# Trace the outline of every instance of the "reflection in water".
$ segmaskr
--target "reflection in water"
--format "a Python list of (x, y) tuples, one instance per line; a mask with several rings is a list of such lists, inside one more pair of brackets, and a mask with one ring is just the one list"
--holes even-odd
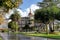
[[(0, 33), (0, 36), (4, 37), (3, 38), (3, 40), (46, 40), (48, 39), (46, 38), (36, 37), (31, 37), (30, 35), (30, 37), (19, 34), (10, 33), (6, 34), (8, 33)], [(60, 40), (60, 39), (49, 39), (47, 40), (56, 40)]]
[(9, 33), (8, 36), (8, 40), (18, 40), (18, 39), (17, 35), (13, 33)]
[(30, 35), (30, 37), (18, 34), (16, 34), (10, 33), (9, 36), (9, 40), (60, 40), (60, 39), (50, 39), (38, 37), (31, 37)]

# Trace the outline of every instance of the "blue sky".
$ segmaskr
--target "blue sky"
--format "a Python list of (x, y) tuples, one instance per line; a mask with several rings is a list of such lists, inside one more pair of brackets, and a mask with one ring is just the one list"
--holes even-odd
[(37, 4), (37, 2), (41, 2), (43, 0), (23, 0), (23, 4), (22, 4), (18, 7), (22, 9), (21, 10), (27, 9), (27, 8), (33, 4)]

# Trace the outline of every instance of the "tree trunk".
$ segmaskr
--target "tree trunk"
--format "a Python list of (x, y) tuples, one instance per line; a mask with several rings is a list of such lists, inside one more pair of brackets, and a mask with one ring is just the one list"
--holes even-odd
[(49, 34), (49, 32), (48, 27), (46, 22), (46, 33)]
[(52, 23), (51, 25), (52, 22), (50, 20), (49, 26), (50, 34), (53, 29), (52, 28)]
[(54, 23), (54, 19), (53, 22), (53, 30), (55, 30)]

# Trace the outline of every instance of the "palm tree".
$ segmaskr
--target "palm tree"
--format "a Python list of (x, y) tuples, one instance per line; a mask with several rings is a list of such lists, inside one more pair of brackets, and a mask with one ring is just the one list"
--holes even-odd
[[(19, 26), (19, 23), (18, 23), (20, 19), (20, 13), (19, 15), (17, 10), (14, 10), (14, 14), (11, 15), (10, 18), (12, 21), (13, 22), (15, 22), (13, 24), (15, 25), (16, 22)], [(12, 24), (11, 26), (13, 26)], [(17, 30), (16, 29), (16, 31), (17, 31)]]
[(14, 21), (19, 21), (20, 19), (20, 13), (19, 15), (17, 10), (14, 10), (14, 12), (10, 17), (11, 20)]
[(16, 21), (12, 21), (8, 23), (8, 29), (9, 27), (12, 31), (13, 30), (17, 32), (18, 31), (18, 27), (19, 27), (17, 22)]

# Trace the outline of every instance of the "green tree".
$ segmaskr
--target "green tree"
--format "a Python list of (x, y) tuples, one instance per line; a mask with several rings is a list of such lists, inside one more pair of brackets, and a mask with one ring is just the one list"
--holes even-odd
[[(16, 8), (21, 4), (22, 4), (22, 0), (0, 0), (0, 10), (2, 10), (3, 12), (2, 11), (2, 16), (6, 15), (3, 13), (7, 12), (8, 14), (9, 9)], [(2, 19), (4, 18), (0, 18)], [(1, 20), (3, 21), (5, 20)], [(1, 14), (1, 11), (0, 12)]]
[[(8, 27), (8, 28), (12, 28), (13, 29), (14, 28), (15, 29), (18, 30), (18, 23), (20, 19), (20, 14), (19, 15), (17, 10), (14, 10), (14, 13), (10, 17), (11, 20), (12, 20), (8, 25), (10, 25), (11, 22), (11, 26)], [(16, 26), (15, 23), (17, 23)], [(11, 27), (11, 26), (13, 26)], [(13, 27), (13, 28), (12, 28)]]
[(12, 21), (8, 23), (8, 28), (12, 29), (10, 30), (18, 31), (18, 27), (19, 27), (17, 22), (13, 21)]
[(58, 8), (56, 7), (58, 6), (52, 6), (51, 11), (52, 9), (53, 16), (52, 14), (53, 24), (53, 30), (55, 30), (54, 27), (54, 21), (57, 16), (58, 18), (57, 14), (58, 16), (60, 9)]
[(10, 10), (8, 9), (17, 8), (19, 5), (20, 4), (22, 3), (22, 0), (0, 0), (0, 8), (3, 8), (1, 9), (5, 11), (3, 12), (8, 12)]
[(17, 10), (14, 11), (14, 12), (10, 17), (11, 20), (14, 21), (19, 21), (20, 19), (20, 13), (19, 15)]
[[(42, 8), (42, 9), (38, 9), (35, 11), (35, 15), (34, 15), (35, 20), (42, 22), (43, 23), (46, 24), (46, 31), (49, 31), (47, 30), (48, 27), (47, 27), (47, 24), (49, 24), (51, 21), (54, 22), (55, 18), (60, 18), (58, 16), (59, 15), (59, 11), (60, 9), (55, 6), (52, 6), (52, 7)], [(54, 25), (53, 25), (53, 30), (52, 27), (49, 27), (51, 32), (54, 31)], [(57, 15), (57, 17), (56, 16)], [(58, 15), (57, 15), (58, 14)], [(54, 23), (53, 23), (54, 24)]]
[(48, 33), (48, 29), (47, 25), (49, 22), (49, 13), (47, 13), (48, 10), (44, 8), (43, 9), (39, 9), (35, 11), (35, 15), (34, 16), (35, 20), (37, 20), (41, 22), (42, 23), (46, 24), (46, 30)]
[(38, 6), (44, 8), (48, 9), (47, 10), (48, 15), (50, 15), (49, 18), (49, 22), (52, 21), (53, 23), (53, 31), (54, 29), (54, 23), (55, 17), (58, 13), (59, 12), (59, 8), (57, 8), (57, 4), (59, 3), (59, 0), (43, 0), (43, 2), (38, 2)]
[(40, 7), (46, 7), (57, 6), (58, 3), (60, 3), (60, 0), (43, 0), (42, 2), (38, 2), (37, 6), (38, 5)]
[(55, 16), (55, 19), (60, 20), (60, 8), (59, 11)]

